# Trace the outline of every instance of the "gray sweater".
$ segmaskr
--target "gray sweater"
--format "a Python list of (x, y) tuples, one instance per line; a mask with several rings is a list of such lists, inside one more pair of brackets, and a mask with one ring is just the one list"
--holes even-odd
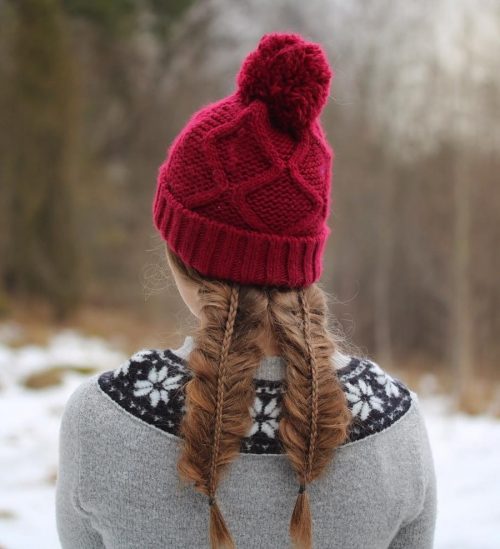
[[(59, 450), (59, 468), (56, 486), (56, 521), (62, 549), (131, 549), (208, 548), (208, 499), (179, 481), (176, 469), (179, 439), (177, 433), (184, 409), (183, 384), (191, 375), (186, 366), (186, 358), (194, 343), (188, 335), (179, 349), (143, 349), (115, 369), (95, 375), (84, 382), (72, 393), (65, 407), (60, 429)], [(345, 389), (354, 418), (351, 438), (338, 449), (325, 476), (309, 486), (315, 548), (366, 549), (425, 549), (433, 547), (436, 512), (436, 479), (431, 449), (417, 394), (370, 359), (344, 355), (338, 352), (331, 358)], [(256, 398), (252, 410), (253, 426), (241, 445), (241, 454), (223, 478), (218, 491), (220, 505), (239, 549), (277, 549), (290, 547), (288, 527), (297, 492), (297, 482), (277, 436), (285, 364), (280, 357), (266, 357), (255, 375)]]

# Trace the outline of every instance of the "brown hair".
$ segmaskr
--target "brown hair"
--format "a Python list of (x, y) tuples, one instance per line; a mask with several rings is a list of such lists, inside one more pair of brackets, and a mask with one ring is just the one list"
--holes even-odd
[(332, 361), (332, 355), (336, 348), (335, 336), (329, 325), (328, 298), (318, 283), (302, 288), (244, 285), (206, 277), (186, 264), (167, 246), (168, 258), (182, 275), (198, 285), (200, 304), (200, 323), (193, 335), (195, 345), (187, 360), (192, 376), (185, 386), (186, 410), (180, 427), (181, 453), (178, 463), (178, 471), (182, 479), (193, 482), (196, 489), (207, 495), (210, 508), (210, 540), (212, 549), (236, 547), (217, 503), (216, 491), (221, 476), (233, 460), (239, 456), (241, 439), (247, 435), (252, 423), (250, 409), (255, 397), (253, 378), (263, 356), (259, 343), (266, 332), (274, 336), (286, 365), (285, 387), (279, 430), (279, 437), (298, 479), (299, 489), (290, 524), (290, 536), (296, 547), (307, 549), (312, 548), (312, 524), (307, 485), (325, 472), (335, 449), (348, 438), (352, 416)]

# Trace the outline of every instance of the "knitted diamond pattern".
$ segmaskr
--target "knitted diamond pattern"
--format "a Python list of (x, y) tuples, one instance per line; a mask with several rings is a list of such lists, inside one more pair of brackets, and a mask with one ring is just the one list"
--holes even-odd
[(329, 191), (328, 175), (331, 156), (325, 146), (318, 126), (314, 125), (298, 140), (271, 125), (267, 108), (261, 101), (255, 101), (245, 108), (236, 97), (200, 111), (174, 144), (166, 175), (168, 189), (184, 206), (208, 218), (245, 229), (274, 234), (299, 235), (315, 234), (326, 214), (325, 190)]

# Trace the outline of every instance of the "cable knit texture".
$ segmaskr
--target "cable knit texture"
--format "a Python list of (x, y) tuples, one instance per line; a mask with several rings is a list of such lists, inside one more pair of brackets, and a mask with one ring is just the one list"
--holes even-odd
[(162, 236), (185, 262), (205, 275), (246, 284), (273, 285), (292, 287), (307, 286), (321, 277), (324, 246), (331, 231), (327, 224), (330, 207), (331, 175), (333, 152), (327, 141), (318, 117), (326, 101), (333, 73), (320, 46), (306, 41), (296, 34), (269, 34), (262, 38), (257, 49), (246, 58), (238, 75), (236, 91), (224, 99), (204, 107), (194, 114), (170, 147), (165, 161), (160, 168), (153, 205), (153, 221)]
[[(97, 374), (80, 385), (70, 397), (64, 411), (60, 434), (60, 457), (56, 488), (56, 517), (62, 549), (163, 549), (167, 547), (208, 549), (206, 501), (203, 495), (180, 483), (176, 469), (180, 440), (176, 434), (179, 416), (183, 413), (183, 384), (187, 377), (185, 360), (193, 341), (187, 337), (181, 349), (143, 349), (114, 369)], [(309, 487), (313, 509), (315, 549), (432, 549), (437, 501), (435, 473), (431, 450), (417, 395), (404, 384), (367, 358), (337, 355), (333, 361), (343, 384), (355, 421), (352, 438), (337, 449), (334, 459), (321, 482), (312, 483)], [(284, 365), (275, 357), (263, 360), (256, 377), (256, 397), (252, 413), (254, 422), (242, 445), (241, 454), (219, 486), (224, 513), (239, 549), (289, 549), (287, 526), (291, 501), (297, 490), (296, 480), (287, 458), (280, 450), (276, 427)]]

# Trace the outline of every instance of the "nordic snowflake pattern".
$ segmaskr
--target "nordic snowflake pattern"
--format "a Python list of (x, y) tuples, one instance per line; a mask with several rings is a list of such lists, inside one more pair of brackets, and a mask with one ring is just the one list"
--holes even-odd
[(255, 398), (251, 410), (252, 424), (246, 438), (242, 438), (241, 451), (251, 453), (283, 453), (277, 434), (281, 411), (282, 387), (282, 383), (278, 381), (268, 381), (260, 379), (254, 379), (255, 393)]
[[(98, 378), (98, 383), (102, 391), (128, 412), (154, 427), (178, 436), (181, 421), (186, 408), (184, 386), (191, 376), (185, 359), (170, 350), (142, 349), (117, 368), (103, 373)], [(411, 393), (402, 381), (390, 375), (372, 360), (351, 356), (348, 364), (336, 371), (344, 390), (353, 418), (347, 443), (362, 439), (387, 428), (404, 415), (411, 406)], [(280, 381), (254, 379), (255, 397), (251, 410), (252, 424), (246, 436), (241, 440), (241, 452), (256, 454), (279, 454), (285, 452), (278, 435), (284, 384)]]
[(346, 383), (345, 386), (347, 389), (346, 396), (348, 400), (352, 405), (352, 412), (354, 416), (359, 416), (363, 421), (367, 419), (373, 409), (383, 413), (383, 402), (381, 398), (375, 395), (371, 386), (366, 383), (363, 379), (359, 379), (358, 384)]
[(270, 399), (267, 403), (259, 396), (257, 396), (252, 407), (251, 414), (253, 419), (253, 423), (249, 435), (249, 437), (260, 431), (269, 437), (273, 437), (278, 425), (277, 418), (280, 412), (276, 398)]
[(161, 400), (168, 404), (170, 390), (178, 388), (180, 385), (180, 381), (183, 376), (179, 374), (169, 378), (168, 375), (168, 366), (164, 366), (159, 370), (152, 368), (150, 370), (147, 379), (143, 379), (137, 380), (134, 384), (133, 396), (140, 397), (149, 396), (150, 400), (151, 406), (156, 407), (159, 401)]

